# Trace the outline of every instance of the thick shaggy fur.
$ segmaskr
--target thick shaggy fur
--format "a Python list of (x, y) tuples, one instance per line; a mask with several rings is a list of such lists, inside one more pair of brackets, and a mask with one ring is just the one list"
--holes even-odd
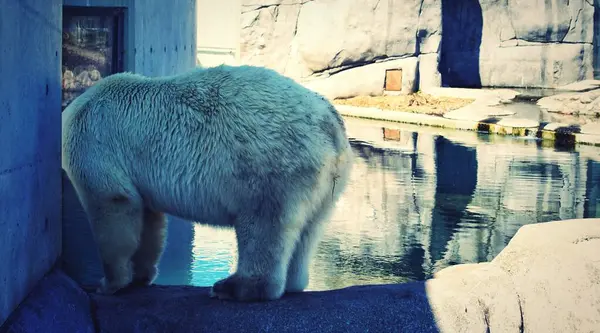
[(151, 284), (157, 273), (156, 265), (162, 253), (165, 239), (165, 213), (201, 223), (235, 228), (239, 257), (236, 273), (212, 286), (211, 295), (218, 298), (250, 301), (278, 299), (285, 292), (302, 291), (307, 286), (309, 262), (317, 247), (323, 226), (348, 179), (352, 157), (343, 121), (332, 105), (320, 95), (269, 69), (247, 66), (236, 67), (220, 66), (215, 68), (198, 69), (182, 75), (160, 78), (148, 78), (128, 73), (116, 74), (103, 79), (75, 100), (63, 113), (62, 164), (75, 188), (92, 225), (105, 273), (99, 292), (111, 294), (131, 284)]

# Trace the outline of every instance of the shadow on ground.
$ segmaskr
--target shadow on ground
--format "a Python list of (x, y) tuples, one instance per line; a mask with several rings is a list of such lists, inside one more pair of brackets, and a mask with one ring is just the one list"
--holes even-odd
[(131, 290), (119, 296), (103, 296), (85, 293), (65, 274), (56, 269), (43, 279), (26, 300), (0, 329), (1, 333), (43, 332), (47, 333), (84, 332), (242, 332), (439, 332), (429, 305), (423, 282), (395, 285), (359, 286), (324, 292), (309, 292), (287, 295), (276, 301), (261, 303), (238, 303), (215, 300), (208, 298), (208, 288), (181, 286), (155, 286)]

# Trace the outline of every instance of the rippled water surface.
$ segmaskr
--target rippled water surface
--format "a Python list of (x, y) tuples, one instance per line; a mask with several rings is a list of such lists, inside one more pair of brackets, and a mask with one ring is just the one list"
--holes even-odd
[[(337, 206), (312, 265), (309, 290), (325, 290), (360, 284), (402, 282), (429, 278), (436, 271), (453, 264), (478, 262), (491, 260), (505, 247), (518, 228), (526, 224), (555, 220), (588, 217), (600, 217), (600, 148), (582, 147), (568, 151), (542, 146), (539, 141), (428, 128), (420, 128), (352, 119), (346, 120), (356, 158), (350, 184)], [(208, 287), (234, 270), (236, 257), (236, 245), (233, 231), (202, 226), (170, 217), (168, 245), (161, 262), (158, 284), (186, 284)]]

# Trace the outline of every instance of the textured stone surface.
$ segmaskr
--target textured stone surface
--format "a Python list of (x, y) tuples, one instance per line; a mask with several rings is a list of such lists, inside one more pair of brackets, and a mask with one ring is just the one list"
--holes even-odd
[(443, 84), (467, 87), (489, 86), (554, 87), (593, 77), (592, 57), (593, 23), (593, 2), (586, 0), (519, 0), (497, 1), (463, 0), (451, 2), (432, 0), (386, 1), (374, 0), (356, 1), (334, 0), (242, 0), (241, 62), (267, 66), (297, 79), (305, 79), (324, 72), (333, 72), (349, 67), (364, 66), (386, 57), (420, 56), (422, 62), (419, 67), (424, 87)]
[[(512, 26), (516, 38), (534, 42), (559, 42), (564, 41), (572, 26), (577, 26), (577, 24), (590, 24), (591, 17), (578, 15), (577, 10), (582, 7), (584, 1), (574, 1), (574, 5), (570, 6), (569, 0), (558, 0), (554, 1), (536, 0), (509, 0), (508, 13), (511, 19)], [(581, 41), (582, 37), (576, 34), (581, 30), (576, 30), (569, 37), (575, 41)], [(576, 21), (572, 24), (572, 14), (575, 14)], [(592, 39), (584, 39), (590, 43)]]
[(94, 324), (92, 319), (89, 296), (77, 286), (75, 282), (59, 270), (55, 270), (43, 278), (33, 290), (24, 303), (19, 306), (0, 329), (0, 333), (32, 333), (36, 332), (53, 333), (88, 333), (95, 332)]
[(480, 121), (492, 117), (513, 115), (514, 112), (506, 110), (502, 108), (479, 105), (474, 103), (459, 109), (451, 111), (445, 114), (444, 113), (444, 117), (449, 119), (464, 120)]
[(309, 292), (287, 295), (277, 301), (262, 303), (235, 303), (208, 299), (208, 288), (182, 287), (153, 287), (135, 290), (119, 297), (92, 296), (96, 307), (97, 320), (101, 332), (240, 332), (380, 332), (438, 332), (433, 315), (430, 310), (423, 282), (398, 285), (360, 286), (325, 292)]
[(591, 90), (600, 88), (600, 80), (582, 80), (584, 81), (580, 81), (570, 84), (556, 88), (557, 90), (562, 91), (583, 92)]
[(588, 219), (586, 220), (569, 220), (557, 222), (528, 225), (520, 228), (507, 247), (492, 262), (507, 273), (511, 278), (518, 293), (522, 311), (524, 332), (595, 332), (600, 326), (600, 219)]
[(522, 227), (502, 252), (491, 263), (456, 265), (438, 272), (433, 280), (426, 281), (430, 304), (441, 332), (595, 332), (600, 326), (600, 253), (600, 219), (585, 219), (533, 224)]
[(500, 47), (482, 50), (480, 58), (480, 73), (481, 81), (484, 86), (533, 87), (544, 87), (551, 88), (577, 81), (591, 78), (593, 74), (592, 59), (592, 45), (576, 43), (574, 44), (550, 44), (528, 45), (509, 47)]
[(419, 55), (419, 76), (418, 89), (423, 90), (434, 87), (441, 87), (441, 75), (438, 70), (439, 60), (439, 53), (432, 53), (430, 54), (423, 54)]
[(581, 92), (571, 92), (559, 94), (542, 98), (537, 103), (540, 107), (540, 108), (548, 112), (558, 113), (568, 115), (575, 114), (579, 115), (600, 116), (600, 89), (596, 89), (591, 91)]
[[(519, 94), (517, 91), (509, 89), (478, 89), (458, 88), (436, 87), (425, 90), (427, 93), (436, 96), (475, 99), (477, 103), (480, 103), (488, 106), (498, 104), (495, 102), (509, 103)], [(490, 103), (490, 101), (494, 101), (494, 103)]]
[(331, 99), (338, 98), (347, 98), (359, 95), (382, 95), (384, 88), (386, 69), (391, 69), (402, 68), (402, 91), (408, 93), (416, 91), (416, 76), (418, 61), (416, 57), (407, 58), (380, 62), (345, 70), (332, 75), (328, 75), (308, 81), (302, 83), (307, 87), (318, 92)]
[(296, 78), (308, 77), (316, 73), (339, 70), (349, 66), (365, 65), (380, 59), (390, 57), (399, 57), (437, 52), (441, 41), (439, 16), (442, 11), (438, 0), (414, 0), (393, 2), (376, 0), (360, 1), (328, 0), (307, 1), (293, 0), (263, 1), (245, 0), (242, 3), (242, 35), (241, 60), (245, 63), (264, 65)]
[(556, 131), (561, 132), (568, 131), (572, 131), (579, 132), (575, 130), (577, 130), (578, 126), (572, 126), (571, 124), (565, 123), (552, 122), (543, 126), (543, 130), (548, 131)]
[(451, 271), (440, 274), (434, 279), (427, 281), (427, 291), (431, 308), (435, 315), (438, 326), (442, 332), (518, 332), (521, 324), (519, 299), (512, 281), (507, 273), (493, 265), (487, 263), (476, 265), (459, 265)]
[(443, 33), (441, 70), (445, 83), (452, 85), (479, 86), (555, 87), (576, 81), (591, 78), (593, 74), (592, 65), (593, 6), (591, 1), (579, 0), (575, 1), (561, 0), (554, 1), (536, 0), (484, 1), (476, 0), (463, 0), (456, 2), (447, 2), (443, 7)]
[[(600, 263), (600, 218), (536, 224), (522, 227), (504, 250), (490, 263), (459, 265), (438, 272), (434, 278), (425, 282), (396, 285), (362, 286), (324, 292), (309, 292), (286, 296), (278, 301), (268, 303), (238, 304), (207, 299), (207, 288), (179, 287), (155, 287), (133, 290), (119, 297), (93, 296), (98, 322), (102, 332), (133, 332), (182, 330), (247, 332), (254, 331), (345, 332), (437, 332), (591, 332), (600, 326)], [(120, 312), (129, 314), (117, 319)]]

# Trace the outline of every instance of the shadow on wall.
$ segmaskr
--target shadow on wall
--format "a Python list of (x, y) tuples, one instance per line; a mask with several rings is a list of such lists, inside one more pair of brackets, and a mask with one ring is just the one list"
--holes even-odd
[(478, 0), (442, 0), (442, 36), (441, 57), (438, 69), (442, 77), (442, 86), (478, 88), (481, 87), (480, 69), (479, 67), (480, 47), (482, 39), (483, 20), (481, 7)]

